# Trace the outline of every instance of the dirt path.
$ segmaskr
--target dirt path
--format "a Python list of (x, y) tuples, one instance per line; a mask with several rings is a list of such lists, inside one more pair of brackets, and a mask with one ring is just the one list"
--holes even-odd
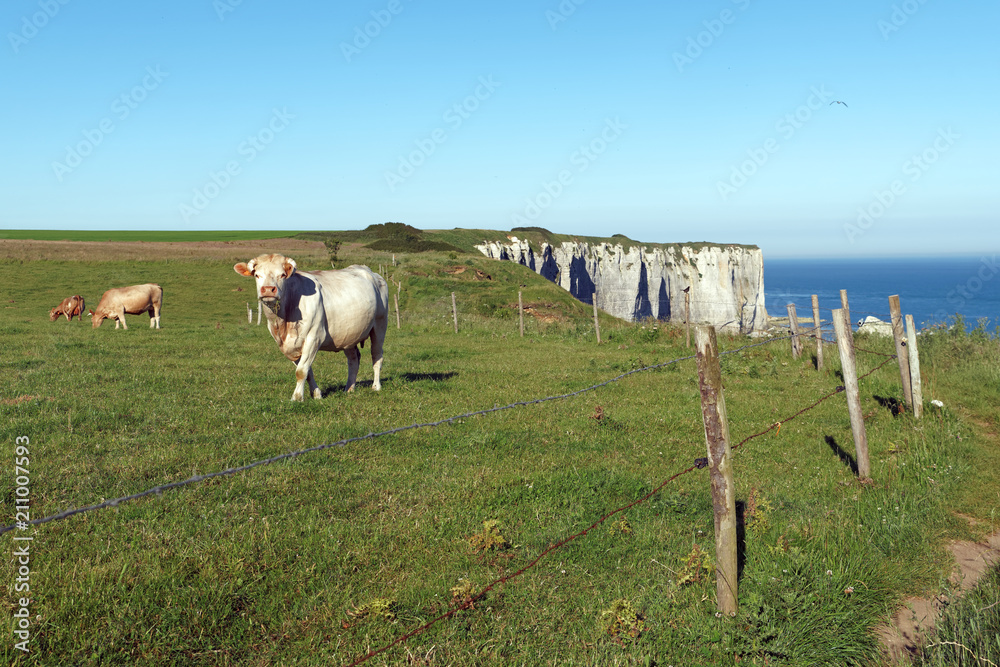
[[(949, 601), (944, 595), (931, 598), (910, 598), (894, 613), (892, 626), (880, 629), (880, 635), (889, 657), (891, 665), (908, 665), (920, 647), (933, 631), (942, 609)], [(949, 580), (950, 584), (961, 593), (975, 587), (979, 580), (993, 564), (1000, 562), (1000, 531), (996, 531), (984, 542), (953, 541), (947, 546), (955, 561), (955, 569)]]

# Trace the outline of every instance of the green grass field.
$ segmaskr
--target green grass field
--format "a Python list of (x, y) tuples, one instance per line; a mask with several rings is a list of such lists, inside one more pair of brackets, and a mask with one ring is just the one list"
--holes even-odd
[[(32, 519), (289, 452), (416, 424), (449, 421), (361, 440), (2, 536), (7, 627), (17, 627), (15, 536), (30, 536), (30, 651), (23, 656), (9, 634), (0, 651), (10, 665), (348, 665), (463, 604), (493, 582), (525, 568), (551, 545), (586, 530), (612, 511), (645, 496), (706, 453), (694, 360), (625, 374), (689, 355), (682, 329), (601, 318), (602, 345), (596, 345), (591, 310), (523, 267), (448, 252), (392, 257), (351, 247), (341, 258), (383, 267), (400, 285), (401, 328), (391, 316), (380, 393), (372, 392), (370, 358), (363, 349), (358, 390), (345, 395), (346, 361), (342, 354), (321, 353), (314, 368), (325, 399), (291, 403), (295, 367), (280, 355), (265, 328), (246, 322), (253, 284), (222, 261), (0, 262), (3, 388), (0, 392), (0, 429), (7, 454), (4, 507), (15, 507), (16, 442), (28, 445)], [(731, 434), (736, 443), (783, 420), (781, 429), (750, 441), (734, 454), (737, 497), (745, 516), (738, 616), (716, 617), (713, 520), (707, 469), (684, 474), (644, 501), (600, 523), (453, 615), (368, 660), (372, 665), (847, 665), (880, 664), (881, 650), (875, 631), (905, 595), (938, 590), (949, 571), (943, 540), (975, 537), (1000, 519), (994, 407), (1000, 394), (997, 341), (978, 332), (934, 336), (922, 351), (926, 398), (945, 401), (920, 421), (891, 415), (874, 397), (900, 397), (898, 368), (891, 364), (862, 381), (874, 485), (860, 485), (836, 448), (854, 452), (842, 393), (789, 422), (787, 418), (842, 384), (836, 362), (817, 373), (809, 356), (793, 361), (786, 340), (722, 357)], [(165, 289), (161, 330), (149, 330), (147, 317), (131, 316), (128, 331), (48, 319), (48, 309), (73, 292), (95, 304), (105, 288), (154, 280)], [(574, 396), (454, 419), (458, 415), (589, 389)], [(532, 309), (521, 339), (515, 307), (519, 289)], [(859, 352), (860, 372), (872, 370), (883, 357)], [(859, 346), (889, 354), (891, 343), (861, 338)], [(451, 292), (459, 300), (459, 334), (452, 331)], [(745, 346), (746, 338), (721, 336), (723, 351)], [(974, 530), (958, 513), (985, 522)]]

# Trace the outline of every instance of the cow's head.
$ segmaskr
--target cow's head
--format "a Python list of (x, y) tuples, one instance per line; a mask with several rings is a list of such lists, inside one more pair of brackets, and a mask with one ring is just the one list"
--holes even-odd
[(102, 323), (106, 316), (96, 314), (91, 308), (88, 312), (92, 319), (92, 327), (96, 328), (100, 327)]
[(257, 296), (262, 302), (273, 310), (277, 310), (283, 295), (286, 281), (296, 271), (296, 264), (294, 260), (279, 254), (269, 254), (259, 256), (246, 263), (241, 262), (234, 265), (234, 270), (241, 275), (256, 278)]
[(55, 321), (60, 317), (62, 313), (60, 312), (58, 308), (52, 308), (50, 312), (50, 319), (51, 321)]

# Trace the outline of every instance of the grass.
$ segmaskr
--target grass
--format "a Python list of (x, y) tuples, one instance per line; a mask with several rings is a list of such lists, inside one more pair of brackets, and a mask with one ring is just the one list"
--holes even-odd
[(947, 607), (938, 626), (936, 635), (920, 654), (918, 664), (925, 667), (941, 667), (949, 665), (979, 665), (1000, 664), (1000, 565), (996, 565), (981, 581), (977, 588)]
[[(370, 390), (371, 371), (363, 353), (359, 390), (339, 393), (347, 374), (343, 354), (320, 354), (314, 370), (326, 399), (291, 404), (295, 374), (262, 327), (247, 324), (245, 304), (251, 284), (222, 262), (9, 262), (0, 264), (0, 280), (10, 288), (0, 311), (5, 386), (0, 395), (0, 437), (12, 447), (17, 437), (30, 437), (31, 513), (34, 518), (310, 446), (594, 387), (571, 397), (465, 417), (348, 444), (37, 527), (30, 561), (32, 656), (24, 657), (6, 640), (0, 652), (11, 664), (347, 664), (469, 601), (474, 603), (366, 664), (461, 665), (556, 664), (876, 664), (881, 656), (874, 630), (905, 595), (936, 589), (948, 567), (942, 540), (975, 535), (955, 511), (996, 522), (988, 429), (998, 387), (981, 381), (982, 366), (998, 362), (995, 339), (944, 334), (920, 352), (935, 397), (946, 405), (920, 422), (890, 414), (873, 397), (900, 395), (898, 372), (891, 364), (862, 382), (874, 484), (860, 486), (838, 449), (854, 452), (841, 393), (796, 419), (786, 419), (841, 384), (835, 365), (818, 373), (807, 358), (791, 360), (786, 340), (722, 357), (730, 428), (735, 442), (783, 420), (782, 428), (750, 441), (734, 453), (737, 493), (745, 518), (739, 615), (716, 617), (711, 502), (704, 469), (682, 475), (646, 500), (591, 528), (601, 517), (644, 496), (706, 454), (694, 361), (685, 361), (595, 384), (689, 354), (682, 331), (662, 325), (601, 319), (602, 345), (596, 346), (591, 310), (523, 267), (443, 252), (391, 258), (347, 243), (341, 258), (381, 265), (400, 283), (401, 329), (391, 317), (381, 393)], [(128, 332), (47, 320), (48, 309), (66, 294), (82, 293), (90, 302), (109, 286), (153, 279), (165, 287), (162, 330), (148, 330), (146, 318), (132, 317)], [(473, 600), (489, 583), (521, 570), (552, 544), (579, 535), (518, 576)], [(518, 290), (532, 308), (522, 340), (515, 311)], [(451, 292), (459, 302), (459, 334), (452, 331)], [(748, 340), (722, 336), (722, 350), (741, 348)], [(13, 558), (0, 567), (3, 582), (15, 581)], [(890, 353), (890, 343), (866, 339), (860, 346)], [(883, 358), (858, 353), (863, 373)], [(3, 485), (4, 506), (14, 506), (14, 486)]]

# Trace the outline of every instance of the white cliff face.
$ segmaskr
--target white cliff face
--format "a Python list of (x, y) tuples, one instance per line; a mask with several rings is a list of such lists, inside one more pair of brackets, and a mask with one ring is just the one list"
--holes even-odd
[(584, 303), (592, 303), (594, 293), (599, 308), (619, 318), (634, 321), (648, 318), (683, 323), (685, 318), (685, 288), (690, 287), (690, 322), (709, 323), (724, 329), (748, 333), (767, 328), (767, 316), (764, 304), (763, 261), (760, 249), (737, 246), (709, 246), (697, 249), (685, 246), (647, 249), (635, 246), (626, 249), (622, 245), (563, 242), (559, 247), (542, 243), (541, 252), (536, 255), (526, 240), (509, 237), (509, 243), (486, 242), (475, 247), (488, 257), (520, 263), (558, 284)]

